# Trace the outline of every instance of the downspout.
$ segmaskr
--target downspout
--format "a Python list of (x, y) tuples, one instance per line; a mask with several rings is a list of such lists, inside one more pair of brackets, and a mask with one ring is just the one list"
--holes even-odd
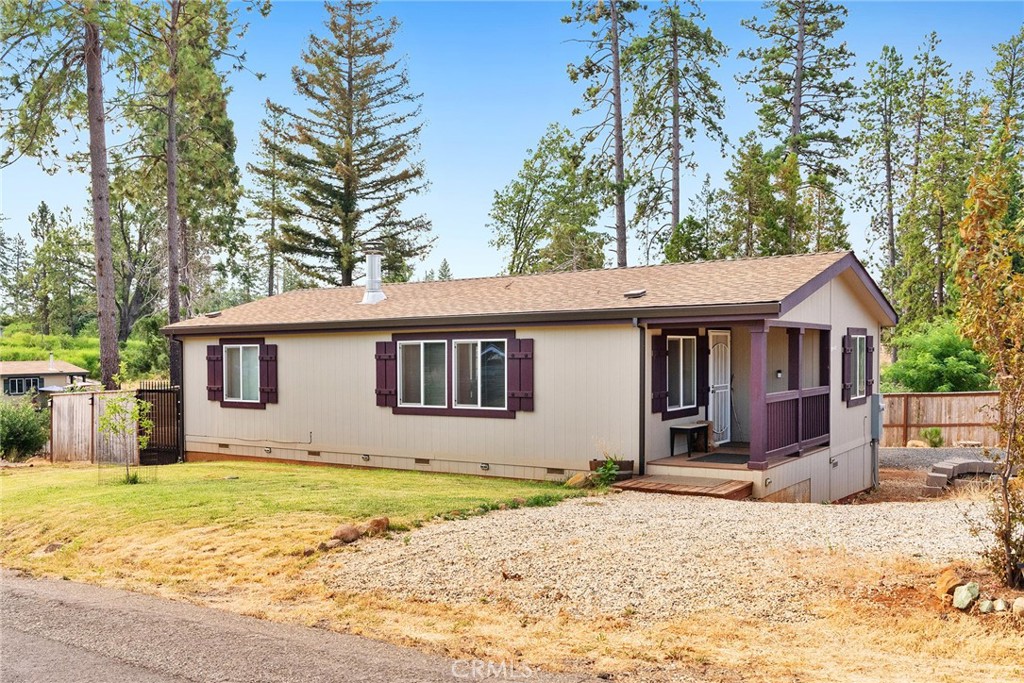
[(639, 385), (638, 418), (639, 431), (638, 448), (638, 475), (645, 475), (645, 452), (646, 446), (645, 442), (646, 430), (645, 420), (646, 416), (645, 408), (646, 372), (646, 343), (647, 327), (640, 324), (638, 318), (633, 317), (633, 326), (639, 330)]
[(181, 463), (185, 462), (185, 436), (184, 413), (184, 393), (185, 363), (183, 343), (182, 338), (172, 335), (170, 335), (170, 344), (176, 344), (180, 347), (178, 350), (178, 356), (180, 360), (181, 378), (181, 384), (178, 388), (177, 395), (176, 415), (178, 448), (178, 462)]

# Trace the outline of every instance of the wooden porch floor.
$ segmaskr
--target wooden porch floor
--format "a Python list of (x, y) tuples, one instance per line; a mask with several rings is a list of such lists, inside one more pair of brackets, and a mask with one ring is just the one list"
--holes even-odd
[(702, 477), (674, 476), (652, 476), (648, 475), (633, 478), (613, 484), (612, 488), (623, 491), (632, 491), (667, 494), (704, 496), (734, 500), (741, 500), (751, 495), (753, 488), (753, 483), (749, 481), (715, 479)]

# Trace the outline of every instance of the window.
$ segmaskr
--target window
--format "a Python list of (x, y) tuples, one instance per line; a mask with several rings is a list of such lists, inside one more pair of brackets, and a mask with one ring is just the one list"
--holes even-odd
[(867, 339), (865, 335), (853, 335), (852, 338), (852, 388), (851, 399), (858, 399), (866, 397), (867, 387)]
[(697, 404), (697, 393), (696, 336), (668, 336), (667, 341), (667, 384), (668, 398), (667, 402), (669, 410), (676, 410), (688, 408), (695, 408)]
[(260, 401), (259, 383), (260, 373), (259, 345), (224, 345), (224, 400), (233, 402), (256, 403)]
[(454, 403), (456, 407), (506, 409), (506, 342), (502, 340), (482, 340), (478, 341), (454, 341), (455, 389)]
[(28, 378), (12, 378), (8, 380), (8, 394), (13, 395), (22, 395), (34, 391), (38, 391), (39, 387), (39, 378), (33, 377)]
[(401, 342), (398, 346), (399, 401), (399, 405), (406, 406), (447, 407), (447, 344), (443, 341), (437, 342)]

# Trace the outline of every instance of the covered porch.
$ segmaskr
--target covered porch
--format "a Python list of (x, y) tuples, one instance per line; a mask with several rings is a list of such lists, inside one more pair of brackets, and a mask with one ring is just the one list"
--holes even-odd
[[(831, 331), (827, 325), (763, 319), (699, 328), (707, 342), (698, 344), (702, 357), (706, 348), (706, 368), (697, 370), (703, 390), (707, 392), (703, 414), (666, 424), (663, 417), (661, 428), (669, 445), (667, 453), (650, 450), (653, 457), (646, 462), (653, 473), (685, 475), (685, 471), (676, 468), (700, 468), (706, 471), (723, 470), (765, 470), (794, 458), (826, 447), (830, 440), (831, 391), (830, 381)], [(707, 449), (703, 438), (681, 438), (679, 434), (698, 429), (703, 422), (708, 423)], [(672, 334), (672, 330), (663, 330), (661, 334)]]

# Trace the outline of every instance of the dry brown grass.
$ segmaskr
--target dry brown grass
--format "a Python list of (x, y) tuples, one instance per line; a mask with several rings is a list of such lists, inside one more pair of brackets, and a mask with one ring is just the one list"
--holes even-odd
[[(804, 599), (803, 610), (812, 618), (794, 623), (753, 618), (745, 613), (743, 604), (724, 604), (717, 609), (659, 622), (623, 614), (579, 619), (558, 612), (542, 618), (526, 617), (506, 603), (444, 604), (394, 598), (383, 592), (341, 593), (329, 589), (330, 566), (300, 552), (322, 538), (330, 519), (316, 513), (293, 511), (265, 517), (173, 528), (164, 523), (148, 522), (132, 526), (130, 534), (80, 537), (78, 547), (18, 563), (23, 569), (165, 596), (257, 617), (363, 635), (454, 657), (514, 661), (561, 671), (612, 672), (618, 679), (709, 681), (800, 681), (804, 683), (843, 681), (999, 682), (1024, 680), (1024, 629), (1006, 617), (963, 614), (932, 596), (932, 586), (942, 567), (896, 556), (863, 556), (842, 551), (775, 549), (781, 569), (750, 590), (768, 591), (797, 576), (816, 586)], [(8, 559), (65, 531), (59, 518), (32, 530), (5, 520), (3, 539)], [(965, 563), (958, 569), (981, 580), (984, 592), (994, 590), (992, 577)]]

